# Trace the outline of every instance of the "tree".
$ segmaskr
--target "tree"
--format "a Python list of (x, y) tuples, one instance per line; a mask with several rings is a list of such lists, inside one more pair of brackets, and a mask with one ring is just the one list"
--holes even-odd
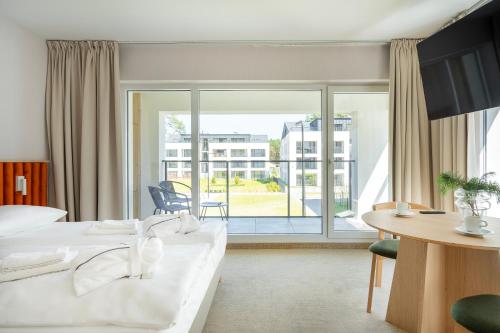
[(168, 115), (166, 118), (167, 123), (167, 127), (171, 129), (176, 134), (185, 134), (186, 132), (185, 124), (174, 115)]
[(317, 119), (321, 119), (321, 114), (318, 112), (316, 112), (312, 114), (308, 114), (306, 117), (305, 121), (307, 122), (311, 122)]
[(270, 151), (270, 160), (279, 160), (280, 158), (280, 154), (281, 140), (279, 139), (269, 139)]

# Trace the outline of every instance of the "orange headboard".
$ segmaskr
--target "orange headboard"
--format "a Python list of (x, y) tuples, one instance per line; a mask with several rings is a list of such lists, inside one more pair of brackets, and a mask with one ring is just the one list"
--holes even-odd
[[(28, 205), (47, 206), (48, 180), (48, 162), (44, 161), (40, 162), (36, 161), (32, 162), (0, 162), (0, 205)], [(16, 176), (24, 176), (26, 180), (26, 193), (24, 196), (22, 191), (16, 191)]]

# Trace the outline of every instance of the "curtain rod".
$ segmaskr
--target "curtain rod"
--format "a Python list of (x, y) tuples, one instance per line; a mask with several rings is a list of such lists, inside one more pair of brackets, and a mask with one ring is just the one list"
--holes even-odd
[(444, 29), (454, 23), (478, 9), (490, 2), (492, 1), (490, 0), (480, 0), (467, 9), (461, 12), (443, 25), (440, 29), (440, 30)]
[(154, 44), (177, 45), (242, 45), (265, 46), (311, 46), (351, 44), (389, 44), (389, 41), (385, 40), (377, 40), (373, 41), (365, 40), (331, 40), (309, 41), (298, 40), (296, 41), (291, 40), (287, 41), (283, 40), (250, 40), (246, 41), (242, 40), (229, 40), (225, 41), (217, 40), (211, 40), (207, 41), (118, 41), (119, 44)]

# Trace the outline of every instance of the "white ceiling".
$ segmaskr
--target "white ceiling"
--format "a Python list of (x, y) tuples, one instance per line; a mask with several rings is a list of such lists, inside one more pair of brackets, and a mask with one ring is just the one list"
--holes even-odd
[(44, 38), (51, 39), (109, 39), (121, 41), (335, 41), (341, 40), (356, 41), (384, 41), (400, 37), (425, 37), (436, 31), (444, 23), (462, 11), (473, 5), (477, 0), (25, 0), (0, 0), (0, 13)]

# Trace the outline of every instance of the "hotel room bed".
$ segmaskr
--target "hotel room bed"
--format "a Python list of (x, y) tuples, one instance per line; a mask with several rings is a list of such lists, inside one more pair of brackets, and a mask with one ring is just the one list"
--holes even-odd
[[(174, 235), (164, 240), (164, 257), (159, 270), (152, 280), (121, 279), (81, 297), (70, 293), (68, 284), (71, 279), (71, 271), (62, 272), (14, 282), (0, 283), (0, 308), (4, 309), (0, 318), (0, 332), (76, 332), (83, 333), (106, 332), (155, 332), (170, 333), (201, 332), (219, 281), (221, 265), (227, 240), (225, 224), (220, 222), (206, 222), (198, 231), (185, 235)], [(15, 252), (27, 252), (36, 249), (47, 249), (56, 246), (68, 246), (72, 249), (82, 250), (91, 245), (102, 245), (117, 244), (133, 240), (139, 236), (84, 236), (84, 231), (90, 226), (89, 222), (57, 223), (32, 231), (24, 232), (0, 239), (0, 256)], [(154, 283), (142, 291), (140, 285), (135, 284)], [(129, 291), (145, 292), (139, 295)], [(52, 286), (44, 290), (43, 286)]]

